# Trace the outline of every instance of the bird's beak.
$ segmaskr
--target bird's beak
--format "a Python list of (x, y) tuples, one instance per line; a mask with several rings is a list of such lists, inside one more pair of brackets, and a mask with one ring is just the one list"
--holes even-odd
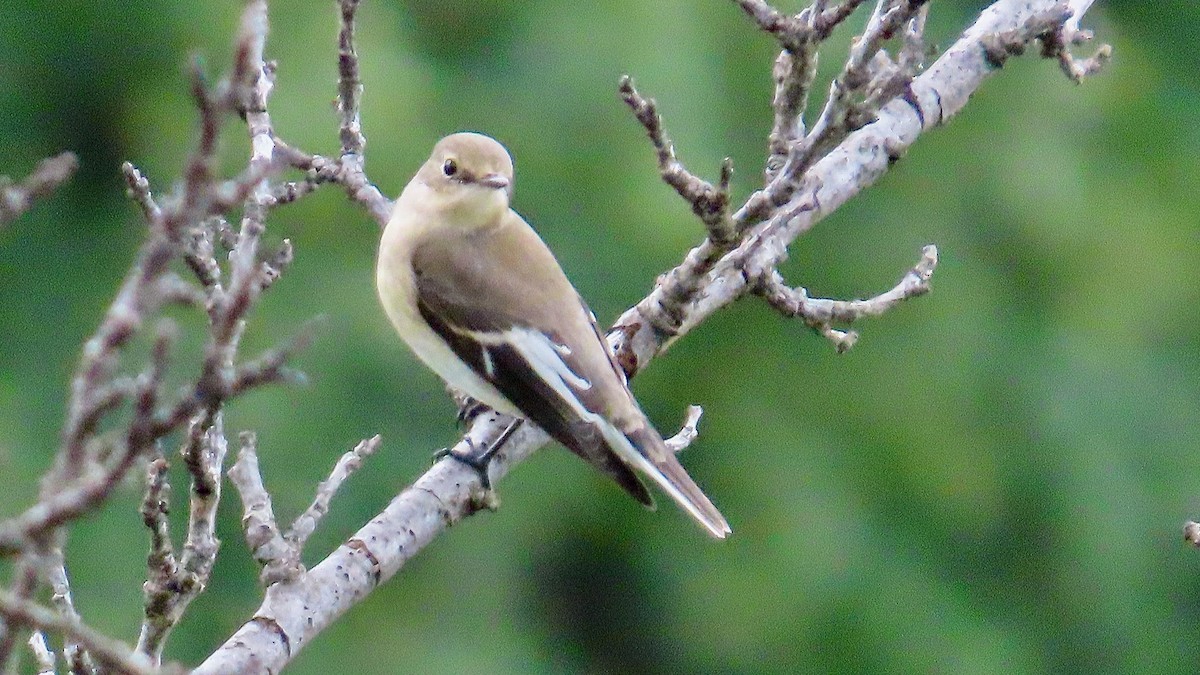
[(494, 173), (483, 176), (475, 181), (480, 185), (490, 188), (508, 190), (510, 183), (509, 179), (503, 175)]

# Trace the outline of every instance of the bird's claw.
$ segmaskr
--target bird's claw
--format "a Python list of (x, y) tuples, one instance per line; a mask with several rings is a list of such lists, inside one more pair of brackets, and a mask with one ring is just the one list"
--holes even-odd
[(469, 426), (477, 416), (489, 409), (487, 405), (471, 397), (464, 396), (461, 404), (456, 415), (456, 420), (459, 425), (464, 426)]
[(449, 457), (470, 468), (479, 476), (482, 487), (487, 491), (492, 491), (492, 485), (488, 469), (493, 455), (489, 448), (481, 452), (470, 438), (464, 438), (468, 448), (468, 452), (456, 452), (453, 447), (440, 449), (433, 456), (435, 463)]
[[(499, 505), (499, 498), (492, 485), (489, 470), (491, 460), (523, 422), (522, 418), (512, 418), (505, 428), (493, 442), (481, 448), (468, 436), (463, 439), (467, 446), (466, 452), (456, 452), (454, 447), (440, 449), (434, 456), (436, 462), (449, 457), (470, 468), (479, 476), (482, 490), (471, 495), (472, 505), (477, 509), (485, 508), (495, 511)], [(476, 407), (487, 408), (481, 404), (476, 404)]]
[(471, 439), (467, 438), (468, 451), (464, 453), (455, 452), (453, 448), (443, 448), (434, 454), (435, 462), (448, 457), (470, 468), (478, 475), (481, 485), (480, 489), (472, 491), (470, 498), (473, 510), (487, 509), (495, 512), (499, 508), (500, 502), (498, 494), (493, 487), (488, 470), (493, 452), (488, 451), (480, 452)]

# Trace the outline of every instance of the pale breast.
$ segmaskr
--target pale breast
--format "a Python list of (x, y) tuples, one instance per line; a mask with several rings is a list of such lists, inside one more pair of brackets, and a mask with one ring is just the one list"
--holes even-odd
[(451, 386), (505, 414), (520, 416), (516, 408), (493, 386), (478, 375), (465, 363), (455, 355), (447, 343), (430, 328), (420, 315), (416, 302), (415, 280), (412, 273), (411, 254), (404, 239), (395, 235), (406, 224), (392, 220), (382, 238), (377, 269), (377, 290), (386, 314), (400, 336), (419, 359)]

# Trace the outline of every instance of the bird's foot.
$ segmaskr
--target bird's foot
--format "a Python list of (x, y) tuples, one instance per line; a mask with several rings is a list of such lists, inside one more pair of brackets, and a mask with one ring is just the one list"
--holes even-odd
[(500, 502), (498, 494), (492, 486), (489, 471), (490, 462), (499, 444), (494, 444), (480, 452), (479, 448), (469, 437), (465, 439), (468, 448), (466, 452), (457, 452), (452, 448), (445, 448), (435, 453), (434, 458), (435, 462), (448, 457), (472, 469), (480, 478), (480, 490), (472, 491), (471, 498), (471, 503), (474, 510), (488, 509), (494, 511), (498, 509)]
[(464, 452), (455, 451), (455, 447), (440, 449), (434, 456), (435, 462), (449, 457), (473, 469), (479, 477), (484, 495), (472, 497), (477, 507), (488, 508), (494, 510), (500, 502), (492, 486), (489, 470), (491, 461), (496, 454), (519, 428), (524, 420), (520, 418), (510, 418), (509, 422), (496, 439), (486, 446), (480, 447), (468, 436), (463, 439), (468, 449)]
[(464, 439), (468, 449), (464, 452), (459, 452), (452, 448), (444, 448), (434, 453), (433, 459), (435, 463), (447, 457), (451, 458), (472, 469), (477, 474), (484, 489), (491, 490), (492, 486), (488, 470), (491, 460), (495, 453), (496, 449), (495, 445), (481, 449), (469, 437)]
[(473, 398), (467, 396), (463, 396), (456, 416), (456, 420), (459, 425), (464, 427), (468, 426), (482, 413), (489, 409), (487, 405)]

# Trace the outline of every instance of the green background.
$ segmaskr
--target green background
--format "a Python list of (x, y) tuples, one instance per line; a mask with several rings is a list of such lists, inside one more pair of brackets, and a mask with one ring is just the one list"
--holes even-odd
[[(713, 316), (639, 377), (634, 388), (652, 420), (670, 433), (690, 402), (706, 407), (701, 437), (683, 461), (731, 521), (734, 537), (715, 544), (670, 506), (649, 514), (560, 447), (538, 453), (499, 486), (504, 506), (453, 529), (303, 651), (289, 673), (629, 671), (816, 672), (1196, 672), (1200, 647), (1200, 555), (1180, 541), (1181, 523), (1200, 514), (1200, 321), (1198, 65), (1194, 41), (1200, 22), (1190, 2), (1099, 2), (1085, 22), (1117, 50), (1108, 70), (1079, 87), (1033, 53), (1008, 63), (946, 128), (926, 134), (886, 177), (795, 244), (784, 274), (819, 297), (865, 297), (889, 288), (929, 242), (942, 251), (933, 293), (859, 326), (861, 343), (843, 357), (802, 325), (749, 298)], [(501, 138), (517, 159), (516, 207), (535, 224), (602, 321), (610, 322), (701, 239), (701, 226), (657, 175), (649, 143), (614, 91), (622, 72), (658, 101), (684, 162), (710, 178), (724, 155), (734, 158), (738, 199), (757, 187), (770, 120), (770, 65), (776, 49), (728, 0), (449, 3), (367, 1), (360, 14), (368, 174), (394, 197), (441, 135), (468, 128)], [(39, 158), (72, 148), (84, 163), (75, 179), (0, 235), (0, 515), (29, 504), (56, 448), (68, 380), (80, 351), (131, 261), (144, 231), (136, 208), (124, 199), (119, 161), (134, 161), (162, 193), (175, 181), (197, 131), (184, 73), (189, 53), (200, 53), (212, 73), (228, 66), (238, 3), (7, 0), (0, 16), (0, 173), (23, 176)], [(298, 362), (311, 384), (257, 391), (229, 408), (228, 429), (258, 431), (263, 471), (281, 517), (295, 516), (338, 456), (362, 437), (383, 434), (383, 449), (341, 490), (305, 558), (318, 561), (428, 466), (430, 453), (455, 439), (454, 411), (439, 382), (407, 353), (377, 307), (372, 275), (378, 228), (333, 187), (272, 214), (267, 241), (293, 240), (297, 261), (255, 310), (243, 352), (248, 357), (293, 333), (313, 314), (330, 319)], [(336, 152), (334, 4), (274, 1), (268, 56), (280, 62), (271, 111), (280, 137), (310, 152)], [(88, 622), (131, 643), (137, 637), (147, 536), (135, 512), (141, 495), (134, 482), (72, 530), (68, 555), (78, 607)], [(170, 641), (167, 657), (197, 664), (251, 615), (262, 594), (239, 530), (239, 501), (230, 489), (221, 507), (222, 553), (211, 584)], [(930, 42), (946, 47), (986, 2), (933, 2)], [(173, 375), (180, 383), (197, 372), (198, 339), (181, 344)], [(224, 134), (226, 170), (241, 166), (248, 151), (242, 128)], [(845, 53), (849, 30), (826, 46), (819, 93)], [(174, 465), (177, 521), (184, 517), (184, 473)], [(195, 316), (175, 311), (186, 329), (200, 328)]]

